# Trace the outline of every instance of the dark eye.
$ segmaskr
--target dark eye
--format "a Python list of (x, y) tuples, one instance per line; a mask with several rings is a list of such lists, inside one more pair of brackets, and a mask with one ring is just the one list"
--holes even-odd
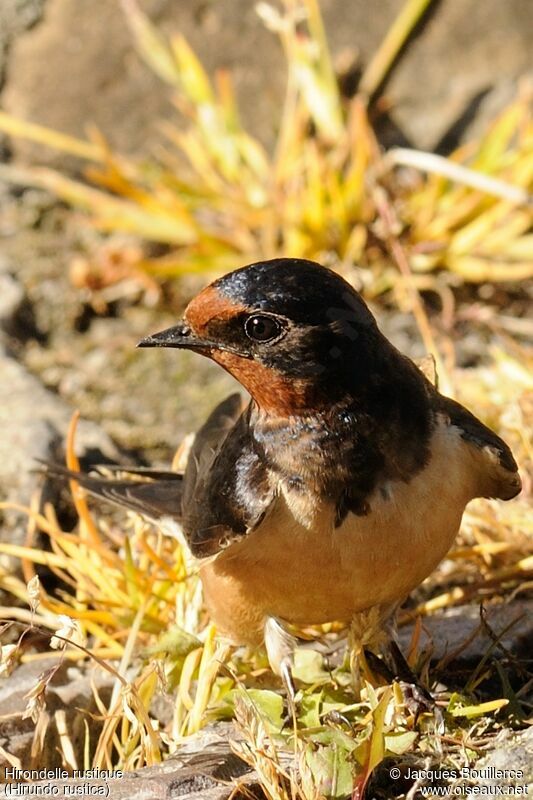
[(247, 318), (244, 325), (246, 335), (253, 341), (265, 343), (277, 338), (282, 333), (282, 325), (276, 318), (265, 315), (257, 314)]

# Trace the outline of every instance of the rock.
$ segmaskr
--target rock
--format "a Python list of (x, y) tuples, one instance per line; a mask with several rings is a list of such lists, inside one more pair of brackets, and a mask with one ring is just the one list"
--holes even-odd
[(13, 39), (24, 31), (30, 28), (40, 19), (43, 10), (44, 0), (2, 0), (0, 7), (0, 87), (3, 81), (9, 45)]
[(22, 284), (15, 276), (15, 272), (9, 260), (0, 258), (0, 334), (5, 334), (10, 347), (16, 351), (21, 345), (31, 339), (41, 341), (45, 338), (39, 330), (35, 318), (33, 307)]
[[(126, 773), (119, 777), (106, 780), (96, 777), (88, 779), (94, 795), (98, 786), (109, 786), (109, 797), (113, 800), (160, 800), (167, 798), (179, 797), (185, 800), (227, 800), (230, 796), (235, 800), (240, 800), (265, 797), (257, 788), (257, 775), (231, 751), (229, 740), (237, 735), (231, 723), (215, 723), (187, 741), (176, 754), (160, 765)], [(87, 783), (87, 778), (79, 777), (63, 780), (57, 779), (32, 782), (35, 794), (39, 793), (37, 787), (46, 785), (56, 787), (61, 797), (68, 785), (71, 794), (77, 794), (75, 788)], [(48, 770), (60, 766), (57, 757), (50, 762), (42, 760), (33, 768), (42, 768), (45, 763)], [(22, 759), (22, 769), (30, 769), (30, 761)], [(238, 784), (243, 786), (242, 792), (235, 789)], [(20, 782), (12, 778), (10, 782), (15, 785)], [(53, 700), (51, 690), (49, 702)], [(0, 796), (4, 795), (0, 786)]]
[[(160, 119), (172, 117), (169, 89), (144, 66), (136, 53), (119, 4), (98, 0), (88, 3), (74, 3), (70, 0), (48, 0), (46, 17), (35, 29), (18, 38), (11, 50), (8, 77), (3, 99), (5, 107), (15, 115), (81, 136), (90, 122), (96, 124), (114, 146), (129, 152), (149, 149), (159, 138), (157, 131)], [(529, 68), (532, 39), (529, 0), (487, 0), (481, 4), (473, 0), (436, 3), (400, 59), (386, 88), (392, 107), (393, 139), (427, 149), (437, 146), (462, 115), (471, 116), (481, 95), (500, 80), (512, 80)], [(265, 29), (249, 0), (220, 0), (215, 4), (197, 0), (179, 4), (169, 0), (146, 0), (141, 5), (163, 32), (178, 31), (186, 36), (211, 74), (217, 67), (229, 68), (234, 76), (244, 121), (262, 141), (272, 144), (279, 122), (279, 108), (285, 85), (285, 62), (277, 37)], [(339, 0), (322, 0), (321, 5), (333, 54), (347, 49), (359, 54), (361, 64), (368, 63), (405, 0), (382, 0), (379, 13), (372, 13), (364, 0), (344, 4)], [(19, 140), (13, 145), (18, 158), (55, 164), (64, 168), (65, 156)], [(42, 80), (42, 64), (46, 64), (46, 81)]]
[(8, 273), (4, 273), (0, 271), (0, 328), (9, 333), (12, 329), (16, 321), (17, 315), (20, 311), (25, 299), (25, 294), (23, 288), (13, 276)]
[[(95, 0), (89, 4), (74, 4), (69, 0), (50, 0), (44, 24), (16, 42), (10, 62), (10, 77), (3, 96), (5, 107), (14, 114), (77, 135), (83, 135), (89, 123), (95, 124), (116, 148), (129, 152), (149, 149), (160, 137), (158, 131), (160, 121), (174, 116), (170, 102), (171, 90), (142, 62), (135, 49), (119, 3)], [(276, 66), (283, 63), (280, 47), (261, 24), (248, 0), (228, 0), (215, 6), (196, 0), (187, 4), (175, 3), (170, 0), (147, 0), (141, 6), (164, 31), (183, 32), (199, 50), (210, 70), (220, 66), (236, 67), (236, 78), (246, 104), (257, 118), (256, 128), (271, 137), (277, 117), (269, 118), (278, 105), (284, 78), (282, 70), (276, 70)], [(43, 147), (20, 141), (13, 143), (17, 155), (28, 160), (38, 160), (64, 166), (65, 156), (43, 151)], [(47, 63), (47, 79), (44, 83), (37, 63)], [(271, 78), (266, 87), (263, 78), (265, 66)], [(262, 97), (261, 105), (256, 103), (259, 92)]]
[[(508, 730), (503, 730), (494, 744), (494, 749), (485, 757), (476, 762), (474, 768), (475, 772), (474, 783), (483, 787), (525, 787), (529, 790), (533, 789), (533, 727), (517, 733)], [(507, 769), (508, 778), (502, 774)], [(515, 776), (509, 776), (510, 771), (514, 771)], [(527, 791), (522, 790), (521, 795), (527, 795)], [(510, 791), (504, 794), (519, 794)], [(498, 794), (494, 790), (493, 795)]]
[[(485, 629), (481, 629), (475, 638), (463, 647), (475, 630), (480, 627), (480, 618), (479, 609), (475, 604), (450, 608), (423, 619), (423, 630), (420, 647), (430, 643), (433, 649), (432, 659), (436, 661), (458, 651), (456, 661), (471, 664), (479, 661), (486, 653), (492, 641)], [(517, 658), (531, 656), (531, 643), (533, 635), (533, 600), (516, 600), (510, 603), (493, 604), (486, 606), (486, 621), (497, 636), (509, 626), (499, 643)], [(399, 642), (404, 652), (408, 649), (412, 634), (412, 626), (407, 626), (399, 630)]]
[[(0, 482), (2, 499), (17, 503), (28, 504), (39, 479), (35, 471), (38, 465), (37, 459), (47, 460), (57, 458), (64, 442), (72, 411), (61, 399), (44, 388), (41, 383), (3, 349), (0, 342), (0, 372), (2, 376), (0, 383), (0, 428), (2, 432), (0, 439)], [(81, 420), (76, 443), (77, 455), (94, 458), (102, 457), (120, 461), (121, 456), (111, 440), (95, 423)], [(0, 539), (21, 543), (25, 529), (25, 520), (21, 523), (20, 516), (7, 511), (4, 518), (4, 525), (0, 527)]]
[[(460, 140), (465, 127), (474, 118), (478, 103), (491, 88), (504, 80), (516, 84), (517, 77), (531, 69), (531, 49), (533, 45), (533, 27), (531, 23), (531, 7), (528, 0), (486, 0), (481, 4), (473, 0), (462, 2), (442, 2), (433, 4), (433, 12), (428, 16), (419, 36), (411, 41), (398, 67), (393, 73), (386, 89), (393, 106), (392, 119), (415, 147), (428, 150), (448, 150)], [(454, 136), (445, 147), (449, 130), (455, 128)]]
[[(427, 654), (433, 666), (430, 672), (431, 678), (440, 680), (451, 689), (463, 689), (473, 671), (482, 659), (489, 654), (489, 664), (494, 661), (501, 662), (512, 686), (519, 679), (523, 685), (521, 670), (528, 669), (531, 661), (531, 645), (533, 641), (533, 599), (516, 599), (511, 602), (487, 605), (485, 609), (485, 621), (498, 642), (496, 646), (486, 627), (481, 626), (479, 609), (477, 605), (468, 605), (439, 610), (430, 616), (422, 618), (422, 626), (418, 648), (419, 653)], [(325, 653), (330, 666), (339, 665), (344, 660), (347, 644), (344, 638), (329, 649), (325, 641), (303, 646)], [(407, 654), (413, 638), (414, 624), (408, 623), (398, 629), (397, 640), (402, 653)], [(529, 703), (532, 698), (531, 687), (522, 697), (523, 703)], [(501, 685), (494, 670), (495, 692), (501, 691)], [(434, 667), (442, 661), (442, 672), (436, 673)]]
[[(24, 31), (32, 27), (41, 17), (45, 0), (3, 0), (0, 4), (0, 90), (5, 80), (9, 49), (12, 41)], [(7, 143), (7, 137), (0, 133), (0, 163), (8, 152)]]
[[(494, 87), (481, 98), (474, 117), (471, 121), (466, 120), (462, 135), (469, 140), (475, 140), (482, 137), (490, 124), (516, 96), (517, 88), (516, 81), (508, 77), (504, 77), (494, 85)], [(520, 79), (520, 89), (531, 93), (533, 89), (533, 71), (530, 71)]]

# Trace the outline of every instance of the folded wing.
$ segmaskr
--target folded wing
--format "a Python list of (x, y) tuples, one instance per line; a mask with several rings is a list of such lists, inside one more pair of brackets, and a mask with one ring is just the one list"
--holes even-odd
[(509, 447), (501, 438), (486, 426), (465, 408), (450, 398), (439, 396), (439, 411), (443, 413), (448, 417), (450, 424), (458, 428), (461, 436), (468, 448), (472, 459), (478, 482), (478, 496), (508, 500), (516, 496), (521, 491), (521, 482), (517, 465)]

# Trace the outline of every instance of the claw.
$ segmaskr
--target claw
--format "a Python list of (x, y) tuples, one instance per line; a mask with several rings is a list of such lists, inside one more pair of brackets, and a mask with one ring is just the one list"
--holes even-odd
[(441, 709), (437, 706), (434, 698), (430, 692), (419, 683), (396, 642), (392, 638), (388, 646), (388, 651), (396, 678), (402, 690), (406, 706), (413, 715), (416, 724), (421, 713), (431, 713), (434, 718), (437, 732), (444, 732), (444, 721)]
[(287, 692), (287, 696), (290, 702), (294, 703), (296, 696), (296, 688), (294, 684), (291, 667), (292, 666), (288, 658), (283, 660), (280, 667), (281, 677)]
[(444, 718), (441, 708), (437, 705), (433, 696), (423, 687), (419, 684), (402, 681), (399, 681), (406, 707), (413, 716), (416, 725), (421, 714), (426, 713), (432, 714), (434, 718), (437, 733), (444, 733)]

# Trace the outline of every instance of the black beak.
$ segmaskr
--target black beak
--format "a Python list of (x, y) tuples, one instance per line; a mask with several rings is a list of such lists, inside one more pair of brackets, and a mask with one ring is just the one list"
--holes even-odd
[(188, 348), (192, 349), (199, 348), (207, 348), (215, 346), (215, 343), (194, 336), (190, 327), (185, 323), (179, 323), (179, 324), (147, 337), (141, 340), (136, 347), (157, 347)]

